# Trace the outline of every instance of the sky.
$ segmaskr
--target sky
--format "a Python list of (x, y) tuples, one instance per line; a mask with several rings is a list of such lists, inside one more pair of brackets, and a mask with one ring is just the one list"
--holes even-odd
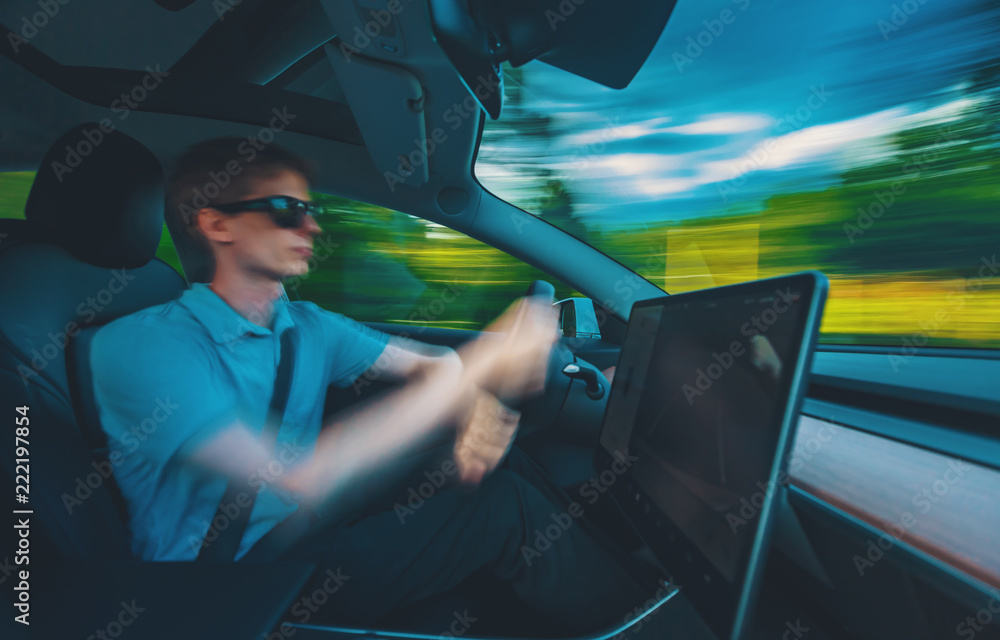
[(877, 161), (893, 151), (888, 139), (895, 132), (921, 124), (953, 120), (976, 102), (963, 91), (966, 72), (990, 48), (1000, 47), (1000, 37), (983, 23), (982, 0), (942, 0), (803, 2), (779, 0), (681, 0), (648, 60), (625, 90), (612, 90), (536, 61), (524, 66), (524, 102), (487, 125), (488, 130), (524, 112), (551, 114), (553, 139), (546, 143), (509, 137), (485, 138), (476, 171), (485, 186), (516, 203), (526, 192), (518, 164), (542, 163), (569, 181), (577, 213), (590, 224), (611, 225), (675, 219), (757, 208), (772, 193), (833, 185), (843, 170)]

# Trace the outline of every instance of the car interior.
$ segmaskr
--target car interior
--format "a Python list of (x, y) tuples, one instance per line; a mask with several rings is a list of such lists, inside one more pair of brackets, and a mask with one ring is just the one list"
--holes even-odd
[[(217, 638), (566, 637), (891, 639), (1000, 638), (1000, 353), (995, 348), (927, 345), (894, 360), (899, 345), (825, 343), (820, 297), (789, 344), (772, 339), (785, 362), (772, 435), (744, 446), (749, 457), (761, 443), (761, 492), (733, 502), (735, 517), (759, 522), (746, 591), (734, 597), (721, 581), (691, 584), (673, 538), (643, 518), (658, 509), (656, 475), (601, 480), (612, 461), (609, 442), (629, 387), (650, 388), (659, 380), (633, 372), (630, 357), (714, 357), (717, 342), (671, 341), (667, 324), (657, 329), (664, 342), (636, 344), (640, 320), (634, 310), (729, 300), (733, 290), (761, 302), (777, 285), (678, 294), (569, 230), (486, 187), (476, 168), (485, 146), (514, 133), (489, 134), (490, 122), (502, 123), (521, 65), (545, 63), (605, 93), (626, 88), (673, 25), (674, 0), (561, 0), (146, 0), (130, 3), (21, 0), (0, 7), (0, 173), (25, 176), (15, 214), (0, 218), (0, 409), (10, 430), (3, 448), (3, 475), (14, 496), (0, 554), (0, 583), (9, 597), (3, 637), (70, 637)], [(316, 163), (315, 193), (397, 213), (404, 223), (426, 225), (430, 239), (460, 235), (518, 263), (529, 278), (498, 272), (523, 294), (534, 279), (555, 283), (563, 337), (551, 357), (544, 394), (525, 403), (517, 443), (570, 494), (602, 489), (586, 516), (630, 553), (653, 556), (680, 579), (638, 612), (622, 612), (622, 625), (583, 637), (554, 625), (490, 576), (476, 574), (456, 589), (394, 611), (374, 629), (352, 629), (302, 612), (314, 566), (304, 563), (146, 563), (132, 557), (124, 502), (116, 486), (93, 394), (88, 353), (95, 331), (112, 320), (174, 299), (193, 284), (211, 281), (211, 257), (164, 213), (165, 181), (177, 158), (193, 144), (223, 135), (265, 144), (272, 140)], [(379, 330), (453, 348), (473, 338), (491, 316), (464, 325), (433, 322), (439, 287), (421, 294), (428, 311), (404, 321), (361, 319)], [(328, 390), (325, 413), (333, 415), (392, 386), (374, 379), (357, 388)], [(345, 509), (377, 503), (422, 464), (416, 460)], [(709, 305), (685, 336), (708, 330), (723, 311)], [(343, 236), (374, 232), (375, 243), (395, 232), (389, 225), (364, 233), (342, 223)], [(315, 279), (286, 287), (290, 297), (328, 285)], [(386, 253), (337, 259), (381, 268)], [(768, 367), (770, 342), (755, 339), (757, 368)], [(15, 487), (26, 475), (30, 457), (30, 494), (20, 502)], [(0, 181), (0, 206), (16, 201), (4, 182)], [(457, 296), (475, 295), (472, 278)]]

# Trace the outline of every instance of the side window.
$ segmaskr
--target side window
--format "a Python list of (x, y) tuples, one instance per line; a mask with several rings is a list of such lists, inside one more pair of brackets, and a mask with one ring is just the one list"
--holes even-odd
[(25, 206), (34, 176), (34, 172), (5, 172), (0, 174), (0, 218), (8, 218), (23, 219)]
[(547, 280), (555, 286), (559, 298), (573, 296), (572, 289), (530, 266), (500, 251), (448, 228), (406, 214), (335, 196), (313, 193), (313, 198), (325, 208), (318, 221), (323, 230), (314, 243), (314, 255), (309, 273), (286, 281), (285, 286), (290, 298), (313, 301), (322, 307), (364, 322), (382, 322), (448, 328), (481, 329), (524, 293), (533, 279)]
[[(0, 174), (0, 218), (10, 218), (23, 219), (25, 207), (35, 175), (35, 172), (7, 172)], [(170, 265), (179, 273), (183, 273), (176, 251), (164, 224), (156, 256)]]
[[(310, 273), (287, 280), (285, 284), (290, 299), (310, 300), (325, 308), (364, 322), (379, 322), (480, 330), (527, 290), (528, 284), (539, 278), (555, 285), (558, 299), (578, 295), (571, 288), (519, 260), (467, 236), (410, 215), (335, 196), (313, 193), (314, 200), (323, 204), (325, 212), (318, 221), (324, 230), (316, 239)], [(22, 218), (35, 172), (0, 172), (0, 218)], [(156, 255), (182, 274), (182, 268), (170, 236), (164, 226)]]

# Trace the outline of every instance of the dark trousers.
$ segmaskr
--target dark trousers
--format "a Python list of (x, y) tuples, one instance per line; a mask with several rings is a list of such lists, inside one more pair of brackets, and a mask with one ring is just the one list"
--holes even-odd
[[(280, 559), (308, 561), (319, 565), (311, 589), (324, 589), (324, 604), (312, 619), (348, 626), (369, 626), (394, 609), (452, 589), (475, 572), (487, 571), (511, 585), (519, 599), (569, 630), (590, 631), (623, 622), (629, 612), (642, 604), (656, 586), (649, 581), (643, 585), (622, 565), (629, 560), (609, 541), (597, 542), (603, 535), (581, 518), (567, 495), (520, 449), (513, 447), (505, 462), (475, 489), (436, 484), (450, 467), (445, 464), (422, 465), (423, 470), (417, 474), (387, 510), (343, 523), (343, 518), (317, 522), (294, 545), (280, 554)], [(261, 559), (270, 541), (265, 537), (246, 559)]]

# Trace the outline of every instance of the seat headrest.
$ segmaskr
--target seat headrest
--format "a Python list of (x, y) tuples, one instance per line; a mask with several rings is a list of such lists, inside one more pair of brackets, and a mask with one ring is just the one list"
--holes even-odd
[(26, 205), (25, 216), (48, 240), (61, 246), (79, 260), (97, 266), (112, 268), (136, 268), (146, 264), (154, 257), (162, 233), (164, 204), (163, 170), (155, 155), (139, 142), (118, 130), (94, 123), (85, 123), (75, 127), (60, 137), (49, 149), (37, 173)]

